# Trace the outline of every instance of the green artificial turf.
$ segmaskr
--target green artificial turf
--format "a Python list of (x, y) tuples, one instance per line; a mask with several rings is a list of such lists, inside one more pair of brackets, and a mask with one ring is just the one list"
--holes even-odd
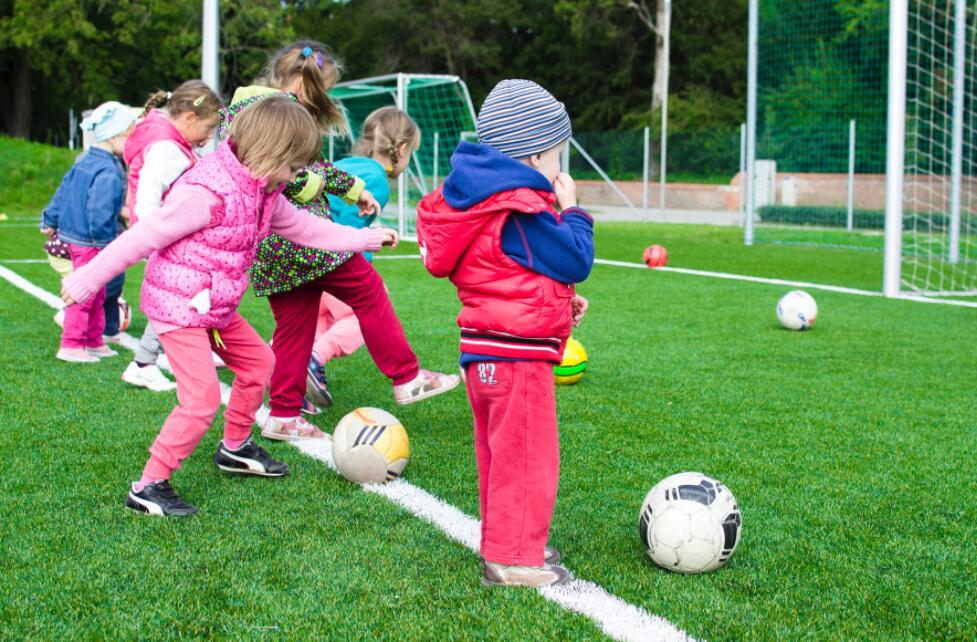
[[(590, 299), (590, 311), (575, 335), (588, 350), (589, 368), (580, 384), (557, 389), (562, 451), (561, 488), (550, 537), (573, 573), (705, 640), (973, 640), (977, 629), (974, 580), (977, 575), (973, 463), (977, 440), (973, 418), (974, 310), (813, 290), (821, 312), (812, 332), (790, 333), (777, 325), (774, 306), (787, 287), (599, 265), (579, 291)], [(0, 639), (398, 639), (587, 640), (601, 637), (594, 624), (525, 589), (484, 590), (476, 555), (379, 495), (368, 494), (286, 444), (262, 441), (271, 453), (293, 465), (286, 479), (233, 478), (217, 472), (211, 462), (223, 422), (221, 417), (172, 482), (202, 512), (185, 520), (151, 519), (122, 508), (126, 487), (138, 475), (152, 440), (175, 398), (129, 387), (118, 380), (129, 354), (92, 365), (55, 361), (58, 333), (48, 306), (0, 278), (0, 552)], [(390, 386), (362, 350), (327, 367), (336, 405), (312, 420), (326, 431), (356, 406), (380, 406), (395, 413), (409, 431), (413, 453), (404, 478), (476, 517), (478, 506), (470, 411), (462, 390), (407, 407), (394, 406)], [(668, 247), (675, 266), (879, 289), (882, 258), (874, 253), (776, 245), (743, 248), (736, 230), (698, 226), (600, 224), (596, 234), (600, 258), (638, 262), (642, 247), (657, 241)], [(645, 493), (656, 481), (681, 470), (699, 470), (722, 480), (737, 497), (743, 516), (743, 540), (727, 567), (709, 575), (681, 576), (658, 569), (648, 560), (637, 537), (637, 513)], [(457, 362), (457, 299), (450, 283), (430, 278), (417, 260), (376, 261), (422, 367), (453, 372)], [(0, 264), (52, 293), (59, 281), (47, 264), (1, 262), (43, 258), (32, 207), (0, 227)], [(267, 302), (247, 294), (240, 310), (266, 338), (274, 329)], [(137, 302), (142, 265), (130, 269), (124, 294)], [(145, 322), (138, 313), (129, 332), (138, 337)]]

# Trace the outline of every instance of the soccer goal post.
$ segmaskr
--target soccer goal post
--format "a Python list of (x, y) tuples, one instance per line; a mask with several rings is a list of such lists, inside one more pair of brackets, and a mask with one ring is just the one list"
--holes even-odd
[[(373, 110), (386, 106), (396, 106), (409, 114), (421, 129), (421, 144), (411, 158), (407, 171), (397, 179), (397, 186), (381, 218), (390, 224), (396, 224), (401, 237), (416, 238), (416, 205), (423, 195), (435, 189), (450, 169), (450, 157), (460, 140), (475, 140), (475, 114), (467, 86), (458, 76), (448, 75), (399, 73), (338, 83), (329, 94), (345, 108), (354, 139), (358, 137), (364, 120)], [(324, 155), (331, 160), (340, 158), (349, 152), (352, 140), (328, 139), (324, 146)]]
[(977, 3), (973, 0), (890, 0), (889, 94), (884, 289), (885, 295), (948, 296), (977, 296), (977, 134), (977, 93), (975, 83), (977, 59)]

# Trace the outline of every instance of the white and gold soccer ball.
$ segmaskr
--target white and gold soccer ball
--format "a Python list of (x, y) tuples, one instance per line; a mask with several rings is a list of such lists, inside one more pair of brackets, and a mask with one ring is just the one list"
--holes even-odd
[(362, 406), (342, 417), (333, 434), (332, 456), (337, 469), (344, 478), (357, 483), (385, 483), (398, 477), (407, 466), (410, 456), (410, 447), (406, 431), (397, 418), (382, 409)]
[(817, 320), (818, 308), (813, 297), (804, 291), (800, 290), (793, 290), (784, 295), (777, 303), (777, 318), (783, 326), (791, 330), (800, 331), (810, 328)]
[(667, 570), (688, 574), (712, 571), (724, 565), (732, 555), (739, 542), (742, 523), (740, 511), (732, 493), (718, 480), (698, 472), (683, 472), (668, 477), (653, 486), (645, 498), (639, 514), (639, 535), (647, 553), (656, 564)]

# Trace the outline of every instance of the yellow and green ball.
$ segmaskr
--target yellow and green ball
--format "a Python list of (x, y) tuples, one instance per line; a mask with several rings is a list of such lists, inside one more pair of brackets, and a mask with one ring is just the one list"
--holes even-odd
[(587, 354), (582, 344), (577, 340), (570, 336), (567, 341), (564, 352), (562, 362), (554, 367), (555, 383), (562, 385), (569, 385), (577, 383), (583, 376), (587, 368), (588, 363)]

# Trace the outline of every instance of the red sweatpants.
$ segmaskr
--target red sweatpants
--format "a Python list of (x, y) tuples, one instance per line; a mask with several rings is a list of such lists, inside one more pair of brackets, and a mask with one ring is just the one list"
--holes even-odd
[(474, 417), (475, 447), (479, 481), (481, 521), (481, 556), (488, 561), (509, 565), (542, 566), (559, 482), (559, 444), (552, 362), (538, 361), (478, 362), (468, 364), (466, 371), (467, 390)]
[(276, 324), (271, 346), (276, 359), (270, 386), (270, 406), (272, 415), (278, 417), (298, 416), (305, 393), (307, 369), (315, 339), (321, 293), (327, 292), (352, 308), (358, 320), (366, 347), (377, 366), (395, 385), (405, 383), (415, 378), (419, 371), (418, 361), (405, 336), (381, 278), (373, 266), (360, 255), (356, 254), (339, 267), (320, 278), (287, 292), (268, 296)]
[(178, 405), (172, 411), (150, 449), (150, 457), (142, 474), (152, 479), (167, 479), (194, 450), (214, 420), (221, 403), (220, 383), (211, 353), (215, 351), (235, 374), (225, 414), (224, 438), (234, 441), (243, 441), (250, 435), (256, 412), (261, 405), (273, 365), (273, 354), (259, 335), (240, 314), (235, 312), (230, 324), (219, 332), (220, 343), (216, 342), (212, 330), (201, 328), (182, 328), (163, 333), (159, 337), (176, 377)]

